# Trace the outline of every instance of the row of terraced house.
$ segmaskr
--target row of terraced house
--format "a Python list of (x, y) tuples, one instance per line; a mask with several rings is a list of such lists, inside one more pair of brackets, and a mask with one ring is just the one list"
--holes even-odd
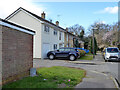
[(5, 19), (6, 20), (16, 24), (32, 30), (36, 32), (34, 36), (33, 43), (33, 58), (39, 58), (44, 59), (42, 58), (47, 58), (46, 53), (47, 55), (47, 52), (52, 50), (59, 49), (61, 47), (74, 47), (74, 40), (78, 39), (79, 42), (82, 46), (83, 48), (83, 42), (78, 38), (79, 37), (69, 32), (67, 28), (65, 29), (59, 26), (59, 21), (56, 21), (55, 24), (50, 21), (46, 20), (45, 17), (45, 12), (41, 13), (41, 16), (39, 16), (21, 7), (19, 8)]

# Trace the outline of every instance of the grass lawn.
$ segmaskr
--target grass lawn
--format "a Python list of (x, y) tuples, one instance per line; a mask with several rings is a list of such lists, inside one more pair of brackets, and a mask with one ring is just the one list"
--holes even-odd
[(75, 86), (81, 82), (82, 80), (82, 78), (84, 78), (86, 73), (85, 70), (81, 69), (71, 68), (59, 66), (56, 66), (52, 67), (48, 67), (38, 68), (37, 71), (38, 76), (32, 77), (27, 77), (22, 79), (8, 84), (3, 86), (3, 88), (71, 88)]
[(88, 53), (85, 55), (94, 55), (92, 53)]
[(88, 55), (86, 55), (81, 57), (80, 56), (80, 60), (93, 60), (93, 56), (91, 55), (86, 56)]

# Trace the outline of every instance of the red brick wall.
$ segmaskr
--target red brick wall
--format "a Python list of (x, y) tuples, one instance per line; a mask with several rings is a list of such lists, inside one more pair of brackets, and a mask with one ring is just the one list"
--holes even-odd
[(16, 30), (13, 29), (8, 27), (3, 26), (3, 36), (2, 41), (3, 39), (2, 46), (2, 50), (3, 48), (2, 55), (2, 76), (3, 84), (13, 80), (18, 79), (29, 74), (29, 71), (32, 66), (33, 68), (33, 36), (29, 34)]

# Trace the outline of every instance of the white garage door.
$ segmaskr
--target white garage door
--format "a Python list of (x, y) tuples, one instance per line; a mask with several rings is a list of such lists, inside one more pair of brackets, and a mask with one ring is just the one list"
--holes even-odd
[(47, 54), (50, 50), (50, 44), (43, 44), (43, 58), (47, 58)]

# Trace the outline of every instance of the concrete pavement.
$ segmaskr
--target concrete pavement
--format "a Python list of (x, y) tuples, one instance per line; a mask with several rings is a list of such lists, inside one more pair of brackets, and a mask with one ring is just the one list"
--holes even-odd
[(108, 76), (101, 73), (96, 72), (92, 71), (94, 72), (90, 71), (87, 71), (87, 75), (80, 84), (79, 84), (74, 88), (115, 88), (115, 85), (112, 79)]
[(98, 53), (95, 58), (94, 60), (90, 61), (86, 62), (88, 61), (84, 61), (84, 63), (89, 63), (87, 62), (92, 63), (92, 66), (90, 65), (86, 67), (83, 67), (83, 70), (84, 68), (87, 72), (87, 75), (86, 76), (81, 83), (76, 86), (75, 88), (117, 88), (118, 86), (117, 87), (116, 83), (111, 75), (108, 73), (106, 72), (109, 72), (109, 68), (106, 66), (104, 61), (100, 53)]

